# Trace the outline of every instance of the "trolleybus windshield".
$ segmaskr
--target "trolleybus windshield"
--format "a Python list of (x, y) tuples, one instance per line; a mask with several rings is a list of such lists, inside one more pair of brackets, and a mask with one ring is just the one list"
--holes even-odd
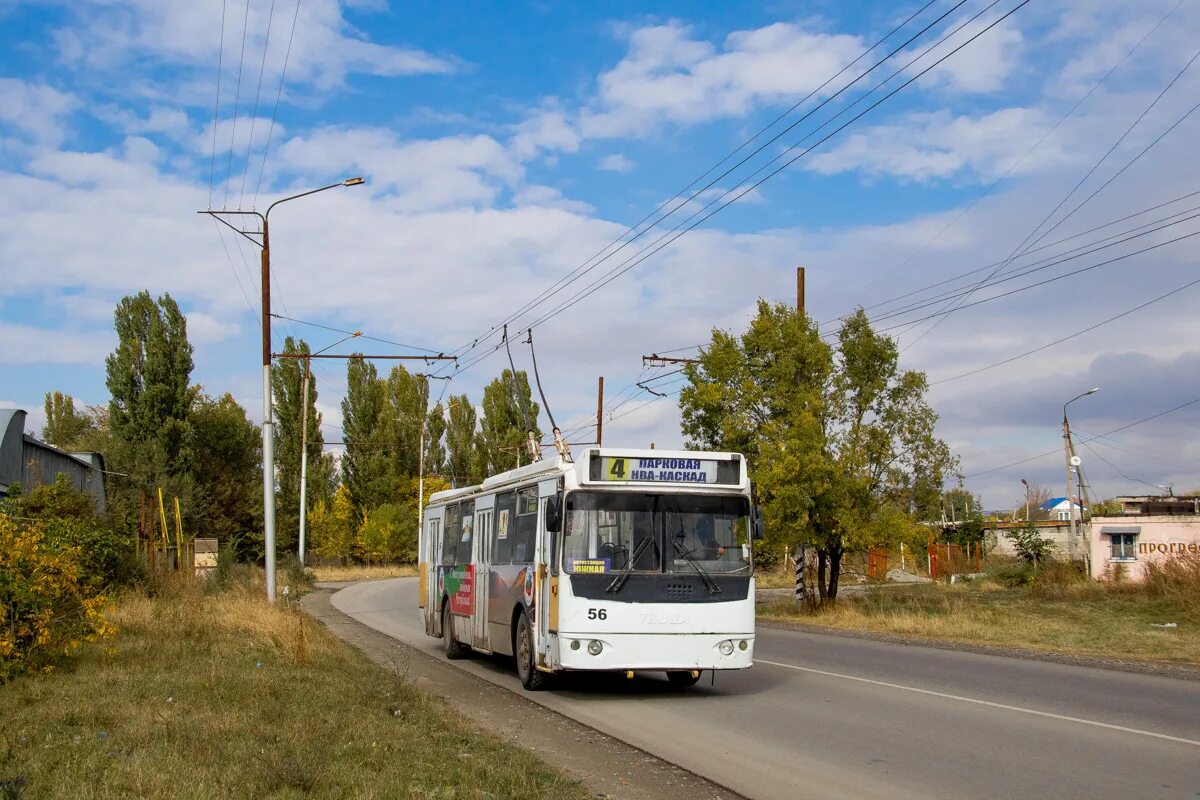
[(751, 567), (748, 543), (749, 504), (744, 496), (664, 494), (592, 491), (574, 491), (567, 495), (563, 534), (562, 566), (569, 573), (612, 573), (628, 570), (644, 573), (694, 573), (698, 564), (704, 572), (718, 574), (749, 574)]

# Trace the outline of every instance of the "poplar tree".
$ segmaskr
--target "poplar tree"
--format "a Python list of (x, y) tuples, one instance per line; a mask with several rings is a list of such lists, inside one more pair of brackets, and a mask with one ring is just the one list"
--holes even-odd
[(351, 504), (359, 515), (386, 502), (389, 491), (394, 486), (394, 471), (388, 451), (391, 446), (387, 416), (389, 405), (384, 385), (380, 380), (375, 366), (356, 355), (347, 362), (347, 393), (342, 402), (344, 440), (347, 448), (341, 459), (342, 481), (347, 488)]
[(166, 293), (155, 302), (147, 291), (121, 299), (113, 314), (119, 344), (106, 360), (106, 381), (110, 394), (108, 425), (114, 440), (114, 452), (109, 455), (110, 470), (129, 474), (129, 480), (107, 482), (112, 510), (130, 520), (136, 513), (138, 491), (152, 491), (157, 485), (178, 496), (189, 498), (193, 487), (194, 450), (190, 413), (198, 390), (190, 385), (193, 349), (187, 339), (186, 320), (175, 301)]
[(479, 441), (478, 445), (485, 474), (489, 475), (508, 470), (530, 461), (527, 445), (526, 421), (519, 398), (523, 396), (535, 437), (540, 441), (541, 433), (537, 425), (539, 407), (532, 400), (531, 390), (526, 371), (518, 370), (514, 381), (512, 370), (504, 369), (500, 376), (486, 386), (483, 393)]
[(194, 404), (191, 419), (195, 433), (197, 486), (192, 505), (184, 510), (202, 527), (203, 535), (217, 538), (224, 542), (235, 542), (239, 557), (256, 560), (262, 557), (262, 477), (261, 429), (247, 418), (245, 409), (228, 393), (217, 399), (201, 393)]
[(446, 473), (455, 486), (473, 485), (482, 481), (482, 463), (478, 449), (477, 418), (476, 411), (466, 394), (449, 397), (449, 410), (445, 436), (447, 455)]
[(425, 449), (425, 475), (430, 476), (442, 476), (446, 470), (446, 450), (444, 439), (447, 430), (446, 413), (445, 407), (439, 402), (430, 411), (426, 418)]
[(401, 365), (396, 365), (390, 372), (385, 388), (388, 405), (386, 424), (391, 430), (388, 454), (391, 465), (390, 473), (393, 481), (393, 492), (397, 491), (404, 479), (418, 476), (420, 461), (421, 428), (427, 417), (429, 385), (427, 377), (410, 373)]
[(57, 447), (69, 450), (77, 448), (80, 441), (87, 433), (95, 429), (94, 421), (85, 413), (76, 412), (73, 397), (58, 391), (45, 393), (44, 409), (46, 421), (42, 434), (43, 440)]

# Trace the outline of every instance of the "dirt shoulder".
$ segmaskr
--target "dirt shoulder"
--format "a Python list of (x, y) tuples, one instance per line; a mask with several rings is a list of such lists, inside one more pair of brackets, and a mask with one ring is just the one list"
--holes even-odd
[(439, 697), (483, 729), (531, 751), (566, 774), (590, 787), (598, 797), (625, 800), (740, 800), (742, 796), (491, 683), (363, 625), (334, 608), (330, 602), (331, 590), (320, 589), (302, 598), (302, 608), (337, 637), (366, 654), (374, 662), (397, 673), (414, 686)]
[(897, 644), (917, 646), (1026, 659), (1126, 672), (1200, 681), (1200, 667), (1177, 664), (1084, 656), (1037, 649), (965, 642), (953, 640), (878, 632), (760, 618), (756, 622), (756, 626), (809, 633), (832, 635)]

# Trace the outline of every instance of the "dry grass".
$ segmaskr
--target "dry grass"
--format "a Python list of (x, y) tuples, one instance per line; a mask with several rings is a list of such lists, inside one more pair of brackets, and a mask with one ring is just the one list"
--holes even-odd
[[(1200, 665), (1200, 568), (1195, 569), (1195, 584), (1176, 575), (1161, 586), (1112, 586), (1082, 581), (1068, 581), (1062, 584), (1036, 583), (1030, 588), (1006, 588), (990, 580), (956, 585), (880, 586), (854, 598), (840, 598), (836, 605), (813, 612), (798, 610), (790, 600), (775, 600), (759, 606), (759, 619), (799, 622), (827, 628), (895, 634), (948, 641), (1000, 645), (1079, 655)], [(1154, 627), (1173, 622), (1176, 628)]]
[(200, 798), (585, 797), (586, 792), (524, 751), (479, 732), (444, 705), (337, 641), (304, 615), (286, 606), (268, 607), (260, 600), (261, 584), (235, 577), (229, 588), (208, 591), (189, 581), (172, 581), (122, 599), (112, 617), (121, 628), (115, 655), (89, 649), (60, 673), (17, 680), (0, 693), (0, 793), (23, 782), (27, 798), (195, 797)]
[(415, 565), (376, 565), (372, 566), (353, 565), (349, 566), (319, 566), (310, 568), (318, 581), (350, 581), (371, 580), (401, 577), (415, 577), (418, 573)]

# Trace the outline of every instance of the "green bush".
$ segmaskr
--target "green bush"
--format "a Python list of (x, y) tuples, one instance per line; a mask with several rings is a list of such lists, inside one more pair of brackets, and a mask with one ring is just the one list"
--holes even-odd
[(1032, 582), (1035, 572), (1032, 564), (1024, 561), (1018, 561), (991, 568), (986, 575), (991, 580), (1009, 588), (1015, 588), (1027, 586)]

